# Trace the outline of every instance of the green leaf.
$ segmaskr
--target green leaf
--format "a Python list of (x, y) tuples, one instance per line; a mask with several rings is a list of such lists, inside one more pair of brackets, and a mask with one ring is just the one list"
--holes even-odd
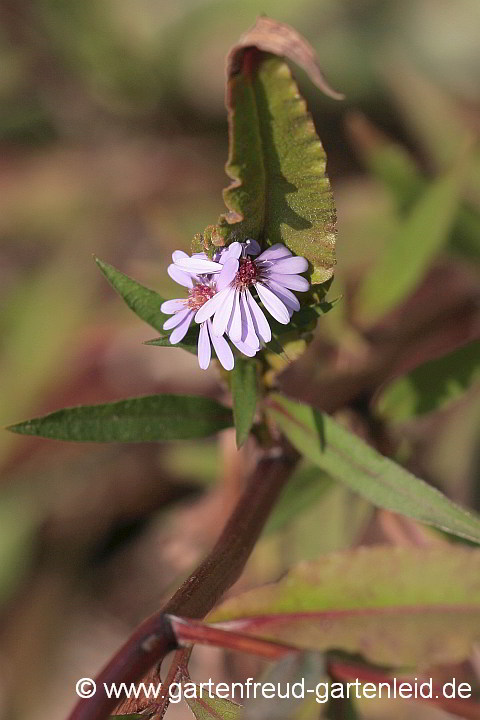
[(299, 514), (316, 504), (324, 494), (328, 493), (336, 484), (329, 475), (321, 471), (317, 467), (306, 464), (299, 467), (293, 473), (279, 499), (264, 529), (265, 534), (277, 532), (285, 527)]
[(475, 341), (442, 357), (426, 363), (405, 376), (395, 380), (389, 385), (380, 396), (376, 406), (379, 413), (393, 420), (404, 420), (436, 410), (463, 394), (474, 382), (480, 379), (480, 341)]
[(406, 217), (383, 255), (367, 277), (356, 298), (358, 313), (365, 322), (372, 323), (394, 308), (411, 293), (422, 278), (431, 261), (446, 241), (460, 203), (460, 193), (465, 176), (466, 164), (464, 154), (454, 167), (429, 185)]
[(229, 211), (220, 221), (219, 231), (229, 242), (254, 237), (265, 247), (282, 241), (294, 254), (306, 257), (311, 265), (311, 283), (323, 283), (332, 276), (335, 262), (335, 209), (329, 181), (325, 172), (326, 156), (302, 97), (286, 63), (275, 57), (251, 49), (244, 52), (240, 70), (229, 77), (227, 91), (230, 131), (230, 150), (226, 171), (233, 182), (224, 192), (224, 200)]
[(131, 310), (139, 317), (151, 326), (158, 331), (162, 331), (164, 322), (171, 316), (160, 313), (160, 307), (164, 300), (159, 294), (152, 290), (147, 288), (100, 259), (95, 258), (96, 263), (111, 285), (120, 295)]
[(342, 482), (377, 506), (402, 514), (480, 544), (480, 519), (452, 502), (441, 493), (391, 460), (381, 455), (359, 438), (326, 415), (304, 404), (298, 403), (279, 395), (274, 395), (269, 402), (268, 412), (298, 451), (334, 478)]
[(433, 665), (461, 661), (469, 655), (474, 642), (480, 640), (480, 551), (453, 545), (429, 548), (385, 547), (367, 547), (326, 555), (315, 561), (300, 564), (277, 583), (251, 590), (223, 602), (208, 617), (208, 623), (222, 623), (223, 629), (228, 629), (230, 620), (235, 631), (311, 650), (325, 650), (334, 649), (361, 654), (370, 661), (395, 666)]
[(256, 408), (258, 391), (257, 368), (257, 363), (253, 360), (237, 357), (235, 360), (235, 365), (231, 375), (231, 385), (233, 404), (233, 414), (236, 431), (236, 440), (237, 448), (241, 447), (247, 438), (253, 424)]
[[(221, 698), (198, 685), (188, 681), (185, 687), (183, 696), (195, 717), (199, 720), (239, 720), (243, 715), (243, 707), (229, 699)], [(190, 695), (196, 695), (192, 698)]]
[(315, 329), (318, 318), (327, 313), (335, 306), (339, 299), (337, 298), (332, 301), (324, 301), (314, 306), (302, 306), (299, 311), (294, 313), (288, 325), (281, 324), (273, 318), (269, 318), (269, 322), (274, 338), (280, 338), (284, 335), (294, 333), (296, 337), (307, 330), (311, 332)]
[[(319, 704), (312, 693), (296, 693), (298, 686), (292, 692), (279, 695), (264, 697), (260, 694), (255, 697), (246, 699), (242, 720), (297, 720), (320, 720), (324, 716), (319, 715)], [(320, 653), (301, 652), (287, 655), (281, 660), (269, 665), (259, 678), (262, 685), (272, 684), (276, 688), (293, 688), (296, 682), (305, 688), (316, 688), (320, 681), (327, 681), (324, 658)]]
[(144, 342), (145, 345), (162, 347), (177, 348), (181, 348), (193, 354), (197, 355), (197, 346), (198, 342), (199, 326), (195, 326), (189, 330), (182, 341), (173, 345), (171, 343), (168, 335), (167, 335)]
[(140, 442), (161, 441), (205, 437), (232, 425), (232, 412), (212, 399), (195, 396), (165, 395), (155, 395), (124, 400), (100, 405), (66, 408), (42, 417), (26, 421), (12, 426), (7, 429), (20, 434), (39, 436), (61, 440), (89, 442)]
[[(408, 150), (383, 135), (361, 115), (355, 115), (348, 124), (365, 165), (371, 174), (383, 184), (390, 193), (399, 211), (403, 214), (410, 209), (428, 186), (428, 180), (422, 175)], [(464, 201), (457, 210), (456, 217), (448, 237), (448, 248), (470, 257), (478, 258), (480, 251), (480, 215)]]

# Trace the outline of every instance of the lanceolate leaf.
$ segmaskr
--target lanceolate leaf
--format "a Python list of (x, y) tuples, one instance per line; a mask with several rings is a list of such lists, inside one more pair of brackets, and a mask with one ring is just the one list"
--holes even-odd
[(411, 373), (392, 382), (381, 395), (377, 404), (378, 411), (387, 417), (396, 420), (405, 420), (411, 417), (424, 414), (440, 408), (444, 405), (460, 396), (476, 381), (480, 380), (480, 340), (469, 344), (447, 355), (429, 362), (415, 369)]
[(164, 322), (171, 316), (160, 313), (160, 307), (164, 300), (159, 294), (152, 290), (147, 288), (100, 259), (95, 258), (96, 262), (100, 269), (114, 289), (118, 292), (131, 310), (139, 317), (158, 331), (162, 331)]
[(236, 430), (236, 444), (239, 449), (247, 438), (253, 423), (256, 407), (258, 390), (257, 371), (257, 364), (254, 360), (237, 357), (235, 361), (235, 366), (232, 372), (231, 385), (233, 404), (233, 413)]
[(112, 442), (135, 442), (164, 441), (191, 438), (205, 437), (232, 425), (232, 412), (212, 399), (196, 396), (156, 395), (136, 398), (100, 405), (67, 408), (47, 415), (11, 426), (9, 430), (21, 434), (73, 441)]
[(364, 321), (374, 322), (392, 309), (411, 293), (423, 276), (428, 266), (446, 241), (460, 204), (460, 192), (465, 178), (466, 164), (465, 156), (462, 155), (454, 167), (442, 176), (434, 180), (426, 188), (399, 228), (391, 244), (387, 247), (383, 256), (369, 274), (357, 297), (358, 311)]
[(199, 325), (189, 330), (182, 341), (174, 345), (171, 344), (168, 335), (163, 336), (144, 342), (145, 345), (174, 348), (181, 348), (196, 355), (197, 353), (197, 347), (199, 331)]
[(337, 649), (360, 654), (372, 661), (397, 667), (456, 662), (467, 657), (474, 643), (480, 639), (480, 551), (454, 546), (443, 546), (439, 548), (370, 547), (327, 555), (316, 561), (301, 564), (279, 582), (249, 591), (225, 601), (208, 616), (208, 623), (222, 623), (222, 628), (311, 650)]
[[(128, 276), (122, 273), (107, 263), (96, 258), (97, 264), (111, 285), (121, 296), (130, 309), (139, 317), (158, 331), (163, 331), (163, 325), (170, 316), (163, 314), (160, 310), (160, 306), (164, 302), (164, 298), (154, 291), (142, 285)], [(172, 345), (169, 340), (169, 332), (160, 337), (146, 342), (145, 344), (162, 347), (181, 348), (197, 355), (198, 326), (191, 328), (182, 342)]]
[(441, 493), (394, 462), (381, 455), (359, 438), (326, 415), (306, 405), (295, 402), (279, 395), (274, 395), (269, 402), (269, 413), (299, 452), (333, 477), (342, 482), (377, 506), (393, 511), (434, 526), (453, 534), (480, 543), (480, 519), (452, 502)]
[[(282, 241), (295, 254), (306, 257), (311, 264), (311, 283), (322, 283), (331, 278), (335, 261), (335, 210), (329, 181), (325, 173), (326, 156), (304, 102), (285, 62), (269, 53), (284, 55), (303, 65), (314, 81), (324, 90), (328, 90), (314, 61), (313, 51), (300, 36), (287, 26), (278, 24), (266, 18), (261, 18), (256, 25), (231, 52), (228, 61), (227, 100), (230, 132), (230, 149), (226, 170), (233, 182), (223, 193), (228, 210), (211, 235), (219, 234), (228, 242), (255, 237), (264, 247)], [(332, 96), (341, 97), (332, 90)]]

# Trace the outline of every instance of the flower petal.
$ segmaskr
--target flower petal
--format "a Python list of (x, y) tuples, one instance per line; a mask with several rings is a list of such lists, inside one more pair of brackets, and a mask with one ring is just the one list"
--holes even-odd
[(181, 250), (177, 250), (172, 253), (172, 259), (174, 263), (179, 259), (189, 257), (187, 253)]
[(259, 244), (256, 240), (252, 239), (247, 239), (245, 243), (246, 247), (246, 254), (251, 255), (257, 255), (261, 252), (261, 248)]
[(198, 342), (198, 360), (200, 368), (205, 370), (209, 367), (211, 356), (211, 348), (210, 339), (206, 322), (201, 324)]
[(186, 334), (190, 326), (191, 322), (193, 318), (193, 312), (191, 309), (179, 325), (177, 325), (170, 335), (169, 340), (172, 345), (176, 344), (182, 340)]
[(282, 243), (277, 243), (272, 246), (268, 248), (260, 255), (256, 259), (256, 261), (262, 261), (266, 260), (270, 261), (291, 256), (291, 251)]
[(258, 337), (263, 340), (263, 342), (267, 343), (271, 341), (271, 330), (266, 317), (262, 310), (253, 297), (248, 289), (246, 291), (246, 298), (251, 315), (255, 328)]
[(192, 275), (182, 270), (174, 264), (170, 264), (167, 270), (168, 274), (174, 281), (183, 286), (189, 288), (193, 287), (193, 282)]
[(236, 348), (245, 355), (249, 357), (253, 357), (255, 356), (257, 351), (256, 349), (249, 346), (244, 342), (242, 341), (236, 342), (238, 341), (232, 341)]
[(171, 314), (175, 313), (180, 312), (185, 309), (185, 305), (186, 301), (185, 299), (174, 299), (163, 302), (159, 308), (161, 312), (167, 314)]
[(216, 311), (213, 320), (213, 333), (219, 336), (223, 335), (226, 329), (231, 317), (237, 291), (230, 286), (229, 286), (218, 294), (225, 293), (223, 301)]
[[(227, 333), (230, 338), (235, 341), (241, 341), (243, 332), (242, 323), (242, 316), (240, 306), (240, 297), (241, 293), (238, 290), (234, 292), (234, 302), (229, 322), (227, 326)], [(214, 324), (215, 326), (215, 319)]]
[(262, 283), (257, 282), (255, 286), (261, 301), (270, 314), (279, 322), (283, 324), (288, 324), (290, 320), (290, 315), (287, 308), (275, 293)]
[(228, 246), (225, 253), (228, 258), (233, 258), (238, 259), (240, 256), (242, 252), (242, 245), (239, 241), (235, 241)]
[(239, 260), (233, 257), (228, 257), (225, 262), (222, 270), (216, 278), (216, 282), (218, 290), (221, 290), (232, 282), (238, 270), (239, 264)]
[(276, 260), (272, 266), (272, 272), (286, 274), (296, 274), (304, 272), (308, 269), (308, 262), (305, 258), (298, 256), (283, 258)]
[(223, 266), (219, 263), (214, 262), (207, 259), (191, 257), (182, 258), (177, 259), (175, 264), (182, 269), (196, 274), (211, 273), (216, 273), (221, 271)]
[(203, 322), (214, 314), (219, 306), (223, 303), (225, 298), (230, 290), (230, 287), (227, 287), (215, 295), (211, 298), (201, 307), (200, 307), (195, 316), (195, 321), (199, 323)]
[(218, 359), (225, 370), (231, 371), (234, 366), (234, 357), (231, 349), (228, 343), (223, 336), (216, 336), (213, 331), (211, 320), (207, 320), (206, 322), (209, 332), (211, 341)]
[(248, 303), (246, 293), (244, 292), (240, 294), (239, 304), (242, 317), (242, 333), (241, 340), (248, 345), (257, 349), (257, 351), (260, 347), (259, 337), (258, 336)]
[(164, 324), (163, 327), (164, 330), (168, 330), (173, 328), (180, 324), (189, 313), (193, 312), (188, 308), (186, 308), (176, 313), (169, 318), (167, 320)]
[(300, 304), (298, 298), (289, 290), (285, 287), (269, 278), (268, 284), (270, 289), (276, 294), (287, 307), (293, 311), (298, 311), (300, 308)]
[(289, 274), (283, 274), (272, 272), (268, 272), (268, 280), (272, 280), (289, 289), (304, 292), (308, 290), (310, 286), (309, 282), (304, 276)]

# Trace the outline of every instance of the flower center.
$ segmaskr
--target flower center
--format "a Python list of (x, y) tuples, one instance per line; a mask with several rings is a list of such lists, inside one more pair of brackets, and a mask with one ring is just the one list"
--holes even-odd
[(254, 262), (251, 258), (245, 257), (247, 258), (241, 258), (239, 262), (239, 268), (234, 280), (234, 284), (236, 288), (245, 288), (252, 284), (258, 278), (258, 269)]
[(201, 307), (211, 298), (215, 295), (215, 289), (209, 285), (199, 283), (189, 290), (189, 296), (186, 303), (189, 308), (193, 310), (197, 310)]

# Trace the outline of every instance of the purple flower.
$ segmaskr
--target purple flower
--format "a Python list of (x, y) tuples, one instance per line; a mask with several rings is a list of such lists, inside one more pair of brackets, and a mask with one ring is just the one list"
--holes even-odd
[(244, 243), (234, 242), (214, 261), (194, 256), (174, 260), (176, 266), (185, 271), (198, 273), (199, 277), (204, 273), (215, 279), (217, 292), (207, 299), (195, 313), (196, 323), (211, 321), (212, 334), (218, 337), (226, 333), (234, 343), (243, 343), (250, 347), (259, 349), (260, 341), (267, 344), (271, 339), (271, 331), (266, 316), (252, 293), (253, 289), (266, 310), (280, 323), (288, 324), (293, 313), (300, 309), (300, 303), (291, 290), (305, 292), (309, 287), (309, 281), (299, 274), (307, 270), (309, 264), (305, 258), (293, 255), (284, 244), (277, 243), (258, 255), (261, 246), (254, 240), (248, 240)]
[[(176, 344), (184, 338), (196, 313), (207, 302), (214, 297), (217, 292), (217, 275), (213, 276), (211, 272), (223, 267), (222, 262), (224, 254), (226, 260), (227, 250), (217, 252), (216, 258), (218, 262), (209, 261), (204, 253), (196, 254), (191, 258), (182, 251), (175, 251), (172, 255), (173, 262), (168, 269), (168, 273), (172, 279), (188, 289), (188, 297), (165, 301), (161, 306), (161, 311), (172, 316), (164, 324), (163, 329), (172, 330), (169, 339), (172, 344)], [(208, 368), (211, 358), (211, 344), (221, 364), (227, 370), (231, 370), (234, 366), (234, 359), (232, 351), (222, 332), (219, 336), (213, 332), (212, 321), (208, 319), (200, 323), (200, 329), (198, 341), (198, 358), (199, 364), (202, 369)], [(254, 356), (259, 348), (259, 344), (251, 346), (244, 342), (233, 342), (241, 352), (249, 356)], [(198, 274), (191, 268), (185, 268), (185, 260), (191, 260), (203, 275)]]

